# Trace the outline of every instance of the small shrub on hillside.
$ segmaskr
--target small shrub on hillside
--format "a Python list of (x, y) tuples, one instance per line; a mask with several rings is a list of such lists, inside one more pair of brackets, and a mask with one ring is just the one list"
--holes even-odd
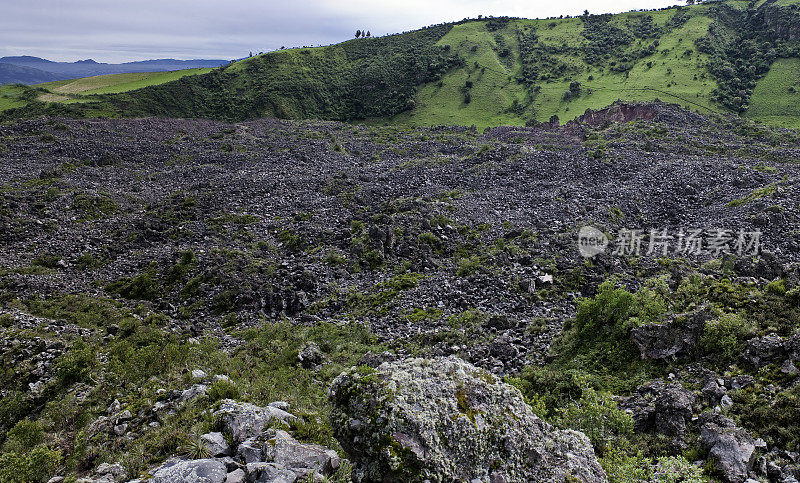
[(293, 251), (299, 251), (302, 246), (302, 241), (299, 235), (294, 235), (291, 231), (287, 230), (282, 230), (278, 235), (279, 239), (288, 250)]
[(466, 258), (461, 258), (458, 263), (457, 275), (460, 277), (467, 277), (474, 274), (480, 270), (482, 266), (482, 261), (480, 257), (474, 256)]
[(727, 360), (733, 360), (741, 353), (745, 339), (754, 332), (754, 328), (741, 314), (726, 314), (714, 320), (710, 321), (706, 324), (704, 335), (701, 340), (701, 345), (704, 350), (719, 356)]
[(237, 399), (241, 396), (240, 391), (237, 385), (230, 381), (224, 379), (213, 382), (209, 387), (207, 394), (212, 403), (224, 399)]
[(163, 293), (160, 285), (150, 273), (143, 273), (133, 278), (124, 278), (107, 285), (106, 288), (109, 292), (120, 294), (124, 298), (136, 300), (155, 300)]
[(784, 279), (779, 279), (769, 283), (766, 287), (766, 290), (770, 293), (774, 295), (784, 295), (787, 293), (786, 280)]
[(36, 446), (42, 443), (44, 436), (44, 430), (38, 421), (32, 421), (26, 418), (20, 421), (7, 433), (5, 442), (3, 446), (4, 451), (19, 453), (25, 453), (30, 451)]
[(606, 281), (599, 286), (598, 292), (594, 299), (584, 299), (579, 302), (575, 322), (579, 337), (585, 339), (591, 339), (610, 331), (617, 331), (623, 328), (623, 324), (629, 319), (634, 309), (635, 296), (623, 288), (616, 288), (611, 281)]
[(653, 475), (651, 480), (655, 483), (703, 483), (709, 480), (703, 474), (702, 469), (694, 465), (681, 456), (675, 457), (667, 457), (659, 459), (653, 470)]
[(633, 419), (629, 414), (619, 409), (611, 394), (604, 392), (599, 392), (590, 387), (586, 386), (584, 381), (579, 384), (584, 386), (581, 398), (558, 410), (558, 415), (555, 419), (556, 425), (581, 431), (589, 437), (596, 449), (601, 452), (608, 447), (628, 440), (633, 434)]
[(35, 482), (43, 482), (49, 480), (55, 473), (61, 462), (61, 455), (60, 451), (53, 450), (43, 445), (38, 445), (30, 451), (26, 453), (17, 453), (11, 452), (0, 455), (0, 483)]
[(186, 437), (181, 447), (181, 452), (188, 456), (191, 459), (202, 459), (212, 457), (211, 453), (205, 442), (201, 438), (199, 434), (194, 433), (186, 436)]
[(68, 387), (74, 383), (84, 381), (88, 379), (97, 363), (95, 352), (93, 348), (82, 341), (77, 341), (68, 352), (59, 358), (56, 364), (56, 379), (62, 387)]
[(438, 237), (436, 237), (433, 233), (429, 232), (423, 232), (418, 235), (418, 241), (420, 245), (438, 246), (440, 241)]
[(605, 470), (610, 483), (637, 483), (650, 481), (652, 475), (651, 460), (640, 453), (631, 455), (620, 447), (610, 447), (600, 459), (601, 464)]

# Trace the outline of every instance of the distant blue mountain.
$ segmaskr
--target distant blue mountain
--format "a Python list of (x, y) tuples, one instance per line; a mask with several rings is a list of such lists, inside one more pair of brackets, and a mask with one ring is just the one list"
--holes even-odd
[[(35, 83), (100, 75), (123, 73), (167, 71), (195, 68), (212, 68), (228, 63), (228, 60), (214, 59), (182, 60), (170, 59), (160, 59), (130, 62), (118, 64), (99, 63), (92, 59), (81, 60), (76, 62), (56, 62), (41, 58), (30, 56), (8, 56), (0, 58), (0, 84), (17, 83), (33, 84)], [(28, 69), (28, 74), (23, 74), (24, 69)], [(11, 65), (23, 69), (13, 69)]]
[(35, 68), (3, 63), (0, 63), (0, 84), (13, 84), (17, 83), (26, 84), (34, 84), (58, 80), (58, 75)]

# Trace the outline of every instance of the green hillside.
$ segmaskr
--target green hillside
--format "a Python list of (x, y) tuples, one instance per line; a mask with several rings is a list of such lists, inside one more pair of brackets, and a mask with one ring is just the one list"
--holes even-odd
[(125, 92), (176, 80), (188, 75), (204, 74), (210, 72), (211, 68), (196, 68), (176, 71), (116, 74), (96, 76), (84, 78), (58, 81), (40, 84), (36, 86), (51, 92), (42, 96), (46, 100), (56, 100), (66, 102), (79, 102), (85, 99), (81, 97), (96, 94), (109, 94)]
[(116, 94), (162, 84), (180, 79), (186, 76), (205, 74), (214, 69), (207, 68), (196, 68), (174, 71), (114, 74), (49, 82), (32, 86), (12, 85), (6, 85), (0, 86), (0, 112), (10, 109), (24, 106), (33, 101), (38, 101), (47, 103), (66, 104), (92, 102), (97, 102), (96, 94)]
[(751, 106), (747, 113), (746, 117), (775, 126), (786, 126), (800, 129), (800, 58), (776, 60), (768, 73), (758, 84), (753, 94)]
[(328, 47), (281, 50), (250, 58), (201, 75), (182, 75), (177, 79), (129, 79), (105, 86), (103, 78), (45, 84), (36, 96), (26, 91), (8, 94), (0, 103), (4, 118), (51, 112), (81, 115), (204, 117), (233, 121), (262, 117), (338, 120), (373, 124), (424, 125), (455, 124), (482, 127), (504, 124), (523, 125), (557, 116), (564, 122), (590, 109), (599, 109), (617, 100), (665, 100), (698, 111), (732, 112), (776, 125), (800, 126), (790, 83), (796, 82), (800, 47), (800, 2), (792, 0), (725, 1), (658, 10), (537, 20), (502, 18), (484, 18), (434, 26), (388, 37), (355, 39)]

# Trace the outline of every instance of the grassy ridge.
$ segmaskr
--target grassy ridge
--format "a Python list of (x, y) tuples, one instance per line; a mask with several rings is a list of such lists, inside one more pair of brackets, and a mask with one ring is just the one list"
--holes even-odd
[(174, 71), (137, 73), (113, 74), (57, 81), (30, 86), (8, 85), (0, 86), (0, 112), (10, 109), (23, 107), (34, 101), (63, 104), (97, 102), (96, 95), (121, 93), (174, 81), (186, 76), (205, 74), (214, 69), (208, 68), (197, 68)]
[(196, 68), (176, 71), (137, 73), (131, 73), (104, 75), (45, 83), (36, 85), (51, 92), (54, 98), (59, 97), (75, 101), (70, 95), (78, 94), (84, 95), (120, 93), (173, 81), (188, 75), (204, 74), (210, 72), (212, 68)]
[(451, 25), (441, 25), (399, 35), (350, 41), (329, 47), (284, 50), (260, 55), (202, 76), (186, 77), (174, 82), (104, 99), (110, 105), (127, 115), (163, 115), (183, 117), (201, 116), (229, 120), (238, 120), (266, 116), (285, 118), (314, 118), (347, 120), (389, 116), (414, 107), (417, 86), (436, 80), (460, 61), (458, 57), (435, 43), (450, 29)]

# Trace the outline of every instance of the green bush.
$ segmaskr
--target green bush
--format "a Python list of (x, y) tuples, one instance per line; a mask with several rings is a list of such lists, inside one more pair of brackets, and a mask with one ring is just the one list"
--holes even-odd
[(61, 455), (60, 451), (52, 450), (43, 445), (38, 445), (29, 452), (25, 453), (17, 453), (11, 452), (0, 455), (0, 483), (39, 482), (43, 482), (49, 480), (55, 473), (61, 462)]
[(725, 314), (718, 318), (707, 322), (704, 332), (700, 342), (702, 348), (708, 352), (728, 360), (733, 360), (741, 354), (744, 342), (747, 337), (753, 334), (754, 330), (752, 324), (748, 323), (742, 315), (738, 314)]
[(621, 332), (624, 328), (624, 324), (633, 313), (635, 298), (633, 294), (623, 288), (616, 288), (612, 281), (606, 281), (599, 286), (598, 291), (594, 299), (585, 298), (579, 301), (575, 322), (579, 338), (587, 340), (596, 338), (610, 332)]
[(60, 357), (56, 364), (56, 379), (62, 387), (67, 387), (77, 382), (82, 382), (88, 379), (96, 366), (97, 362), (94, 348), (80, 340), (72, 346), (68, 352)]
[(457, 275), (460, 277), (467, 277), (476, 273), (481, 269), (483, 264), (481, 258), (477, 256), (472, 256), (467, 258), (461, 258), (458, 263)]
[(641, 452), (631, 455), (621, 447), (609, 447), (604, 455), (600, 458), (600, 462), (606, 472), (609, 483), (631, 483), (650, 482), (652, 475), (651, 460), (643, 455)]
[(418, 235), (418, 241), (421, 246), (426, 244), (432, 246), (438, 246), (440, 242), (439, 238), (434, 235), (433, 233), (429, 232), (423, 232)]
[(659, 459), (653, 470), (653, 475), (651, 480), (655, 483), (703, 483), (709, 480), (702, 475), (702, 469), (694, 465), (681, 456), (675, 457), (665, 457)]
[(32, 421), (26, 418), (20, 421), (7, 433), (5, 442), (3, 448), (5, 452), (25, 453), (31, 451), (33, 448), (42, 443), (44, 436), (44, 430), (38, 421)]
[(583, 389), (581, 398), (557, 410), (557, 415), (554, 421), (557, 426), (578, 430), (587, 435), (597, 450), (601, 453), (608, 447), (628, 440), (633, 434), (633, 420), (631, 416), (618, 408), (610, 393), (599, 392), (587, 386), (585, 380), (577, 382)]
[(209, 386), (207, 394), (211, 401), (214, 402), (224, 399), (238, 399), (240, 396), (240, 391), (237, 385), (230, 381), (222, 379), (214, 382)]
[(289, 251), (299, 251), (302, 247), (302, 240), (299, 236), (294, 234), (288, 230), (282, 230), (278, 235), (279, 239)]
[(144, 273), (132, 278), (124, 278), (111, 283), (106, 286), (106, 290), (112, 293), (117, 293), (126, 299), (139, 300), (155, 300), (162, 295), (163, 291), (160, 285), (151, 273)]
[(766, 287), (767, 291), (772, 294), (781, 296), (787, 293), (786, 279), (779, 279), (769, 283)]

